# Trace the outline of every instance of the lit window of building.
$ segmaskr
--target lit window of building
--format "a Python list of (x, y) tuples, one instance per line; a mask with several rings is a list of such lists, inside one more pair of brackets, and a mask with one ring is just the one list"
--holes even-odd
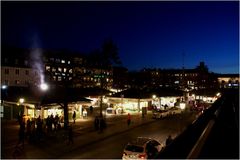
[(62, 68), (60, 67), (58, 67), (58, 71), (61, 72), (62, 72)]
[(72, 69), (69, 69), (69, 73), (72, 73)]
[(46, 66), (46, 71), (50, 71), (50, 66)]
[(70, 64), (70, 61), (68, 61), (68, 64)]
[(67, 68), (64, 68), (63, 71), (65, 74), (67, 70)]
[(61, 63), (65, 63), (65, 60), (61, 60)]
[(54, 67), (52, 67), (52, 72), (56, 72), (56, 68)]
[(15, 80), (15, 84), (20, 84), (20, 80)]
[(56, 76), (53, 76), (53, 80), (56, 81)]
[(58, 76), (58, 81), (62, 81), (62, 77), (60, 76)]

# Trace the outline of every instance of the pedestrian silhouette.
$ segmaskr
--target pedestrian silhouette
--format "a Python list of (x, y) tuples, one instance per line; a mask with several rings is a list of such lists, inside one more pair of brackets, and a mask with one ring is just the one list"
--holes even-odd
[(74, 110), (73, 115), (72, 117), (73, 119), (75, 125), (76, 116), (76, 112)]
[(94, 107), (90, 106), (90, 114), (94, 113), (93, 112), (93, 108)]
[(99, 128), (99, 120), (98, 116), (96, 116), (94, 122), (95, 131), (96, 130), (100, 129)]
[(127, 122), (128, 127), (129, 126), (131, 122), (131, 117), (130, 113), (128, 113)]
[(170, 134), (166, 140), (166, 146), (170, 144), (170, 142), (171, 144), (173, 140)]

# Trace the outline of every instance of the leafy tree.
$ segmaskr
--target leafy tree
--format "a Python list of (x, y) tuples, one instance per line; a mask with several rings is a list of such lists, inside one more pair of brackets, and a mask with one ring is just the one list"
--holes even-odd
[[(115, 44), (111, 38), (107, 38), (109, 39), (105, 39), (102, 45), (101, 49), (96, 49), (91, 52), (89, 56), (89, 61), (91, 65), (92, 63), (95, 67), (99, 67), (101, 70), (101, 74), (100, 79), (101, 87), (103, 90), (105, 84), (104, 79), (103, 70), (106, 69), (111, 69), (112, 67), (113, 66), (122, 64), (120, 58), (119, 59), (118, 48), (116, 44)], [(101, 95), (100, 112), (100, 116), (102, 116), (102, 93)]]

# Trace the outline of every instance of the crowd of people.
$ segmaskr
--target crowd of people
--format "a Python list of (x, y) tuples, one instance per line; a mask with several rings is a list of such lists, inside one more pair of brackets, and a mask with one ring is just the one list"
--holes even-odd
[(53, 114), (44, 119), (41, 118), (41, 116), (38, 116), (38, 118), (31, 118), (33, 119), (28, 118), (25, 122), (24, 116), (23, 115), (19, 115), (18, 118), (18, 122), (20, 127), (19, 130), (19, 139), (18, 144), (20, 144), (24, 145), (24, 141), (25, 139), (29, 141), (31, 143), (38, 141), (42, 139), (46, 136), (50, 135), (55, 132), (56, 132), (61, 129), (61, 123), (60, 125), (61, 119), (58, 115), (53, 116)]

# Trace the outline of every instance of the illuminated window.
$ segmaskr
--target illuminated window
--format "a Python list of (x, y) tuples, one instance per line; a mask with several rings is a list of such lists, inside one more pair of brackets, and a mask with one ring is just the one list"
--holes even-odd
[(65, 60), (61, 60), (61, 63), (65, 63)]
[(52, 72), (56, 72), (56, 68), (54, 67), (52, 67)]
[(179, 81), (176, 81), (173, 83), (178, 84), (179, 84)]
[(46, 71), (50, 71), (50, 66), (46, 66)]
[(20, 84), (20, 80), (15, 80), (15, 84)]
[(70, 61), (68, 61), (68, 64), (70, 64)]
[(58, 71), (61, 72), (62, 72), (62, 68), (60, 67), (58, 67)]
[(53, 76), (53, 80), (56, 81), (56, 76)]
[(60, 76), (58, 76), (58, 81), (62, 81), (62, 77)]
[(63, 71), (65, 74), (67, 70), (67, 68), (64, 68)]
[(72, 80), (72, 77), (69, 77), (69, 80)]
[(69, 69), (69, 73), (72, 73), (72, 69)]

